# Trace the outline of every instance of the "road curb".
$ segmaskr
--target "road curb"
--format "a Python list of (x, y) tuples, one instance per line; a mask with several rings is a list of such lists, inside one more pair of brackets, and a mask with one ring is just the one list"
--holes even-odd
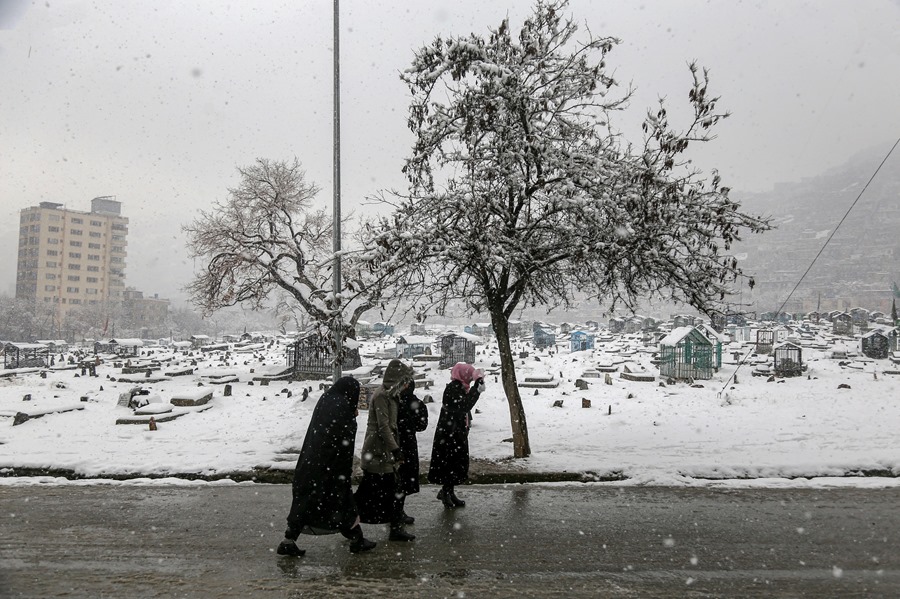
[[(45, 477), (62, 478), (73, 481), (110, 480), (122, 481), (142, 479), (156, 480), (170, 478), (183, 480), (212, 482), (226, 480), (237, 482), (254, 482), (264, 484), (291, 484), (295, 469), (262, 467), (250, 470), (209, 473), (172, 472), (166, 473), (105, 473), (86, 475), (70, 469), (52, 468), (18, 467), (0, 467), (0, 478), (35, 477)], [(608, 472), (604, 474), (589, 472), (542, 472), (503, 468), (502, 464), (484, 461), (481, 468), (477, 467), (470, 470), (469, 479), (466, 484), (517, 484), (563, 482), (619, 482), (629, 480), (623, 472)], [(840, 476), (798, 475), (779, 477), (791, 480), (819, 478), (899, 478), (900, 473), (887, 469), (856, 469), (846, 471)], [(694, 477), (698, 480), (752, 480), (763, 477), (746, 476), (728, 477)], [(425, 475), (428, 469), (423, 467), (420, 483), (429, 484)], [(359, 484), (362, 474), (357, 471), (353, 477), (353, 484)]]

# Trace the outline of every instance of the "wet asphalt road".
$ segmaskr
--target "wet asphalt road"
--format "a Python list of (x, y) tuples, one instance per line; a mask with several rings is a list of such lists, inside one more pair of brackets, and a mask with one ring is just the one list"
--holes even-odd
[(900, 490), (708, 490), (665, 488), (621, 488), (590, 485), (524, 485), (460, 487), (468, 507), (445, 512), (430, 486), (407, 501), (407, 511), (419, 520), (408, 529), (420, 536), (412, 543), (387, 542), (387, 526), (364, 525), (366, 536), (380, 542), (372, 552), (352, 556), (342, 536), (300, 537), (307, 556), (297, 559), (276, 556), (290, 497), (290, 488), (281, 484), (217, 487), (106, 486), (0, 487), (0, 597), (49, 598), (249, 597), (280, 598), (357, 596), (478, 598), (487, 597), (900, 597)]

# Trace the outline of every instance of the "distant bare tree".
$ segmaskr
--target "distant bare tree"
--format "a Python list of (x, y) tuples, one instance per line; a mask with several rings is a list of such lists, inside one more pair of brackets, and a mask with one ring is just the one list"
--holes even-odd
[[(202, 262), (203, 267), (188, 287), (193, 302), (207, 314), (224, 307), (240, 304), (261, 310), (271, 301), (270, 294), (275, 288), (284, 291), (303, 313), (307, 314), (323, 335), (332, 327), (336, 317), (341, 316), (344, 338), (351, 335), (357, 319), (377, 301), (377, 293), (367, 284), (347, 253), (342, 262), (342, 288), (337, 296), (333, 290), (332, 218), (322, 210), (313, 208), (313, 201), (320, 188), (307, 181), (298, 159), (290, 163), (259, 158), (253, 165), (238, 169), (240, 181), (237, 187), (228, 189), (228, 198), (184, 227), (191, 255)], [(343, 345), (334, 355), (343, 356)]]

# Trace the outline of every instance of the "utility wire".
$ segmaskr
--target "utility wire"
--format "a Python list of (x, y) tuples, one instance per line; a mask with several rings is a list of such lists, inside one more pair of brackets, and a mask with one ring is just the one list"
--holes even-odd
[[(871, 183), (892, 154), (894, 150), (900, 143), (900, 138), (898, 138), (874, 172), (840, 221), (828, 237), (822, 247), (812, 261), (783, 302), (776, 313), (776, 315), (781, 313), (783, 309), (804, 280), (841, 226), (845, 221)], [(752, 352), (748, 352), (738, 364), (735, 370), (720, 390), (719, 395), (729, 385), (731, 381), (749, 357)]]

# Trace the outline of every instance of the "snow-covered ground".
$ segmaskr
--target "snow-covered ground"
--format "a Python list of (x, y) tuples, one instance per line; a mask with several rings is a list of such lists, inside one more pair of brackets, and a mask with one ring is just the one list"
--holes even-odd
[[(802, 377), (772, 380), (751, 374), (756, 367), (750, 359), (737, 370), (729, 348), (724, 353), (725, 363), (712, 380), (661, 385), (650, 347), (624, 340), (597, 345), (596, 350), (571, 353), (563, 346), (553, 353), (517, 344), (516, 351), (529, 351), (528, 357), (517, 359), (517, 379), (554, 377), (556, 388), (522, 388), (533, 456), (514, 465), (532, 471), (591, 472), (600, 476), (620, 473), (627, 479), (617, 484), (647, 484), (756, 486), (811, 485), (898, 486), (900, 478), (845, 476), (864, 471), (900, 475), (900, 375), (885, 373), (900, 368), (890, 360), (833, 359), (829, 350), (805, 348), (803, 358), (809, 369)], [(195, 374), (145, 384), (138, 374), (119, 381), (122, 369), (107, 361), (98, 367), (98, 377), (80, 376), (80, 370), (50, 370), (43, 379), (38, 370), (25, 369), (0, 380), (0, 468), (59, 468), (90, 476), (141, 473), (151, 475), (247, 471), (260, 466), (291, 467), (320, 391), (321, 381), (250, 383), (254, 376), (284, 369), (283, 345), (247, 353), (185, 354), (159, 349), (150, 357), (164, 361), (159, 373), (179, 371), (197, 361)], [(495, 344), (479, 345), (476, 366), (487, 369), (487, 391), (478, 404), (470, 436), (471, 457), (496, 460), (512, 456), (509, 410), (499, 381), (499, 359)], [(175, 396), (195, 397), (200, 389), (214, 392), (205, 409), (173, 407), (172, 412), (197, 410), (151, 429), (145, 424), (116, 424), (117, 419), (133, 417), (133, 409), (117, 406), (120, 394), (138, 385), (150, 391), (155, 404), (167, 404)], [(432, 395), (429, 429), (419, 435), (420, 457), (428, 459), (443, 387), (449, 380), (449, 370), (439, 370), (436, 362), (414, 362), (415, 369), (435, 384), (429, 389), (418, 388), (418, 396)], [(624, 367), (658, 376), (651, 382), (621, 379)], [(616, 366), (609, 379), (583, 376), (599, 366)], [(392, 346), (391, 341), (362, 344), (363, 355)], [(224, 396), (224, 384), (211, 382), (215, 376), (230, 376), (234, 395)], [(15, 413), (47, 414), (13, 426)], [(366, 428), (364, 412), (359, 418), (358, 451)], [(170, 406), (150, 406), (161, 420)], [(22, 484), (22, 479), (0, 478), (0, 484)], [(364, 357), (364, 365), (388, 362)], [(588, 383), (586, 390), (575, 386), (578, 378)], [(308, 400), (303, 400), (303, 390), (312, 387)]]

